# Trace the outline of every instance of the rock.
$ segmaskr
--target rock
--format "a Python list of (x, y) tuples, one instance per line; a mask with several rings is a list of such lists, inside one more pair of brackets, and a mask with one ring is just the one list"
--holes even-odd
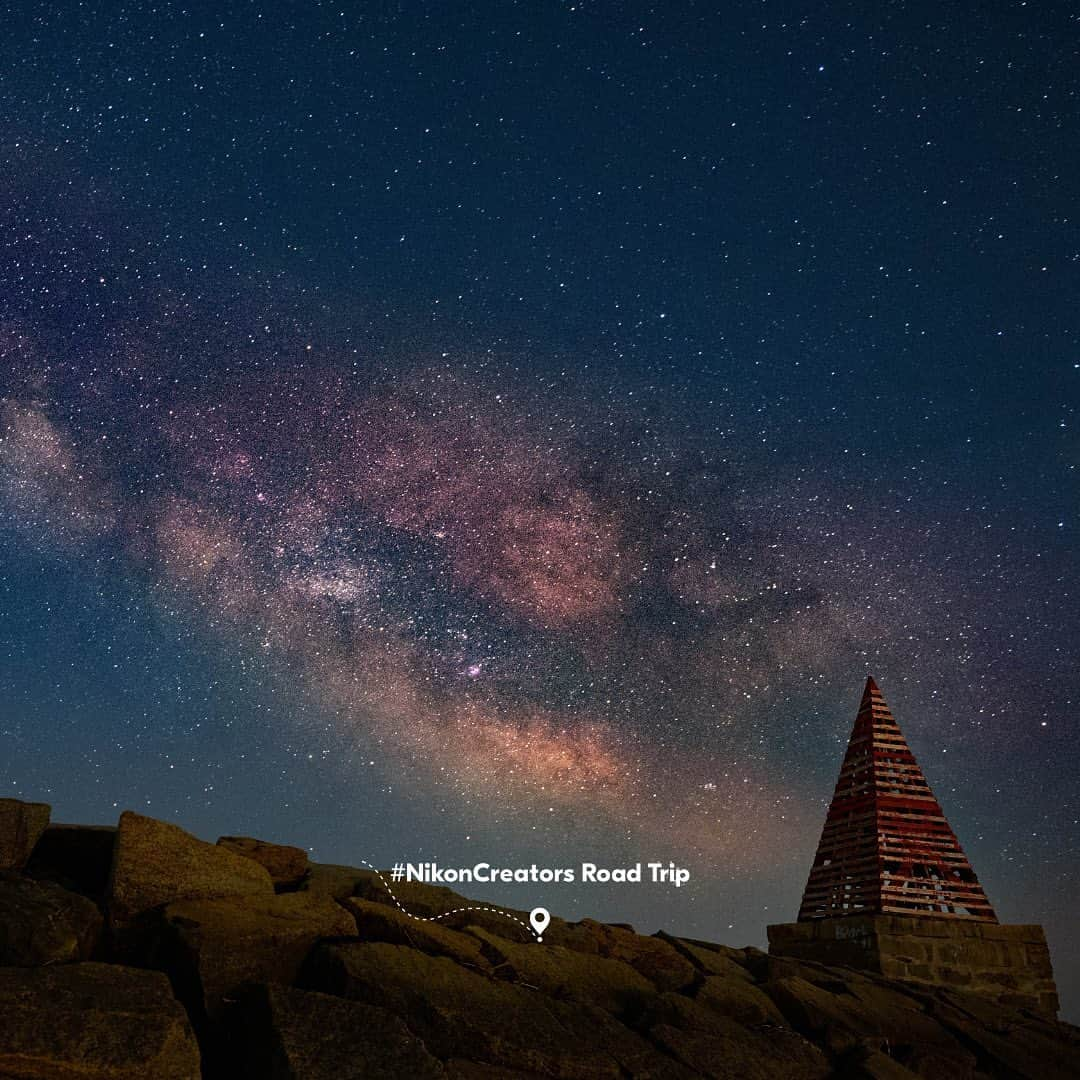
[(975, 996), (945, 993), (929, 1004), (932, 1015), (973, 1049), (979, 1058), (981, 1071), (988, 1071), (995, 1076), (1008, 1076), (1012, 1080), (1063, 1080), (1080, 1076), (1080, 1030), (1069, 1025), (994, 1008)]
[(727, 1077), (749, 1076), (802, 1078), (808, 1080), (828, 1075), (832, 1066), (820, 1049), (786, 1026), (763, 1024), (750, 1028), (740, 1022), (719, 1014), (694, 999), (678, 993), (666, 993), (653, 1000), (639, 1021), (639, 1027), (648, 1032), (651, 1039), (700, 1075)]
[[(359, 898), (425, 918), (439, 916), (438, 925), (450, 929), (461, 930), (474, 925), (500, 937), (521, 943), (532, 942), (534, 938), (529, 926), (529, 913), (469, 899), (445, 887), (415, 882), (394, 883), (392, 895), (384, 880), (373, 874), (357, 887), (356, 894)], [(545, 934), (545, 940), (558, 931), (554, 925), (557, 920), (553, 920)]]
[(746, 955), (740, 950), (718, 945), (676, 938), (661, 932), (655, 936), (667, 942), (678, 952), (689, 960), (697, 969), (705, 974), (739, 978), (745, 981), (753, 981), (753, 977), (746, 965)]
[(222, 847), (237, 854), (253, 860), (261, 865), (268, 871), (275, 887), (290, 886), (298, 884), (308, 872), (308, 857), (306, 851), (298, 847), (276, 844), (248, 837), (223, 836), (218, 839), (217, 844)]
[(906, 1065), (915, 1066), (920, 1060), (931, 1059), (940, 1067), (949, 1061), (949, 1073), (959, 1076), (971, 1073), (974, 1065), (973, 1056), (938, 1023), (925, 1013), (916, 999), (880, 986), (854, 972), (835, 971), (830, 983), (825, 975), (808, 970), (806, 974), (816, 977), (819, 986), (800, 976), (788, 976), (764, 985), (764, 989), (795, 1029), (837, 1055), (859, 1048), (889, 1051), (889, 1055)]
[(642, 1080), (693, 1080), (701, 1075), (677, 1061), (668, 1053), (605, 1011), (593, 1006), (573, 1002), (553, 1001), (548, 1005), (558, 1021), (583, 1044), (592, 1046), (614, 1060), (621, 1070), (620, 1075)]
[(392, 894), (382, 878), (372, 872), (369, 877), (359, 884), (356, 895), (371, 902), (397, 907), (396, 899), (405, 910), (414, 915), (427, 917), (445, 914), (455, 909), (480, 905), (443, 886), (403, 881), (392, 885)]
[(794, 1028), (807, 1037), (823, 1045), (831, 1053), (839, 1055), (865, 1045), (882, 1044), (884, 1040), (873, 1017), (865, 1013), (855, 1000), (843, 1001), (834, 994), (798, 975), (790, 974), (765, 984), (765, 989)]
[(6, 798), (0, 798), (0, 870), (21, 871), (28, 860), (35, 845), (48, 824), (52, 807), (43, 803), (32, 803)]
[(750, 1026), (769, 1024), (786, 1027), (786, 1022), (780, 1011), (769, 996), (759, 988), (740, 976), (713, 975), (705, 977), (693, 998), (697, 1003), (724, 1016)]
[(101, 913), (94, 903), (85, 897), (67, 891), (51, 882), (38, 882), (9, 873), (0, 873), (0, 966), (36, 966), (90, 959), (100, 938), (103, 922)]
[[(802, 960), (660, 934), (642, 937), (624, 925), (553, 919), (537, 944), (523, 913), (469, 900), (439, 886), (394, 884), (405, 914), (374, 871), (304, 862), (302, 850), (235, 836), (207, 845), (174, 826), (126, 812), (117, 830), (44, 825), (49, 810), (0, 799), (0, 837), (12, 861), (41, 833), (22, 874), (0, 870), (0, 1077), (40, 1080), (178, 1080), (199, 1075), (197, 1046), (168, 982), (186, 1005), (201, 1040), (206, 1077), (339, 1079), (366, 1076), (463, 1080), (617, 1080), (689, 1080), (704, 1076), (756, 1080), (903, 1080), (909, 1078), (1057, 1080), (1080, 1075), (1080, 1032), (1024, 1006), (1023, 995), (990, 997)], [(153, 972), (87, 960), (116, 946)], [(106, 902), (113, 935), (99, 942), (103, 917), (91, 897)], [(1036, 948), (1029, 958), (1034, 970), (1045, 973), (1045, 955)]]
[(95, 962), (42, 968), (3, 968), (0, 976), (0, 1076), (40, 1080), (200, 1080), (199, 1049), (183, 1009), (173, 996), (167, 977), (160, 973)]
[(471, 933), (487, 946), (489, 959), (502, 965), (499, 970), (500, 977), (523, 983), (557, 999), (592, 1005), (614, 1014), (640, 1011), (642, 999), (656, 994), (656, 987), (625, 962), (604, 957), (583, 955), (561, 947), (544, 944), (516, 944), (496, 937), (478, 928), (472, 928)]
[(539, 1073), (508, 1069), (492, 1065), (458, 1059), (452, 1059), (445, 1064), (445, 1074), (449, 1080), (545, 1080)]
[(36, 879), (52, 881), (67, 889), (100, 900), (105, 896), (117, 830), (114, 826), (87, 826), (60, 824), (50, 824), (42, 834), (25, 868), (25, 874)]
[(844, 1080), (913, 1080), (920, 1075), (911, 1071), (885, 1054), (878, 1051), (868, 1051), (850, 1056), (843, 1062), (842, 1073)]
[(247, 1049), (235, 1074), (257, 1080), (365, 1080), (370, 1077), (399, 1077), (420, 1080), (439, 1080), (447, 1075), (443, 1068), (399, 1018), (378, 1007), (353, 1002), (312, 991), (262, 984), (245, 988), (229, 1021), (229, 1028)]
[(212, 900), (188, 900), (168, 905), (163, 911), (164, 945), (158, 961), (172, 974), (182, 996), (196, 1015), (218, 1016), (229, 995), (246, 982), (292, 983), (312, 946), (320, 939), (356, 935), (355, 919), (330, 898), (306, 893), (286, 893), (278, 895), (237, 897)]
[[(656, 937), (645, 937), (618, 927), (586, 919), (575, 925), (577, 929), (595, 941), (597, 955), (618, 960), (628, 964), (661, 990), (681, 990), (691, 985), (697, 977), (697, 971), (693, 964), (676, 950), (669, 942)], [(545, 931), (545, 943), (549, 937)]]
[(554, 1015), (552, 1002), (539, 993), (510, 983), (493, 980), (469, 970), (444, 957), (431, 957), (402, 946), (366, 942), (316, 946), (303, 977), (305, 986), (385, 1008), (399, 1016), (408, 1017), (411, 1030), (421, 1038), (429, 1051), (442, 1060), (456, 1058), (517, 1070), (519, 1074), (531, 1072), (573, 1080), (622, 1076), (618, 1062), (592, 1041), (576, 1035)]
[[(678, 1026), (662, 1023), (649, 1028), (650, 1037), (685, 1066), (702, 1076), (727, 1080), (818, 1080), (831, 1075), (833, 1070), (828, 1058), (817, 1048), (792, 1031), (783, 1029), (750, 1029), (737, 1022), (700, 1009), (694, 1021), (687, 1021)], [(687, 1010), (678, 1006), (685, 1020)]]
[(182, 900), (215, 899), (232, 896), (273, 895), (273, 883), (265, 868), (252, 860), (196, 838), (177, 826), (125, 811), (120, 818), (107, 891), (107, 908), (110, 924), (115, 930), (129, 927), (142, 915), (165, 904)]
[[(378, 886), (378, 877), (370, 870), (333, 864), (309, 863), (308, 873), (298, 886), (299, 891), (319, 893), (340, 901), (354, 895), (364, 896), (371, 882)], [(388, 903), (389, 899), (383, 889), (383, 901)]]
[(487, 971), (491, 965), (482, 953), (481, 942), (474, 936), (447, 929), (437, 923), (411, 918), (396, 909), (354, 897), (342, 901), (343, 906), (355, 917), (357, 932), (362, 939), (410, 946), (430, 955), (446, 956), (464, 965)]

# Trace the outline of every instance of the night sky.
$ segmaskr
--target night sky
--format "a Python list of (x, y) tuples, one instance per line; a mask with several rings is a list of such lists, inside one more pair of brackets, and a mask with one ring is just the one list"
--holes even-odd
[(319, 861), (566, 866), (672, 859), (692, 870), (689, 887), (471, 887), (473, 896), (758, 946), (767, 923), (793, 920), (866, 674), (874, 674), (1003, 921), (1046, 924), (1068, 1019), (1080, 1016), (1077, 524), (1080, 241), (1078, 17), (1070, 4), (603, 4), (600, 3), (8, 4), (0, 26), (0, 795), (52, 802), (54, 820), (110, 822), (129, 807), (209, 837), (236, 832), (305, 845)]

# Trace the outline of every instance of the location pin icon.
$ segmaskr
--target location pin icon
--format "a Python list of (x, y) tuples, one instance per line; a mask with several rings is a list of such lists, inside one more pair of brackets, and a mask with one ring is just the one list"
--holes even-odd
[(551, 917), (549, 912), (544, 907), (537, 907), (530, 912), (529, 920), (537, 936), (537, 942), (542, 942), (542, 934), (548, 925)]

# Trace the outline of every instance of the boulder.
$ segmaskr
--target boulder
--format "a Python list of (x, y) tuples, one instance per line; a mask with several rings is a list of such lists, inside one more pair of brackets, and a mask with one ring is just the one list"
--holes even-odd
[(943, 993), (929, 1004), (932, 1015), (978, 1054), (981, 1070), (995, 1076), (1006, 1076), (1013, 1080), (1064, 1080), (1080, 1076), (1080, 1030), (1071, 1025), (993, 1007), (974, 995)]
[[(587, 919), (573, 925), (578, 932), (578, 940), (566, 936), (567, 946), (574, 949), (581, 937), (591, 938), (595, 945), (595, 954), (624, 962), (632, 967), (661, 990), (682, 990), (694, 983), (698, 974), (694, 965), (668, 942), (657, 937), (645, 937), (622, 928)], [(593, 952), (591, 947), (579, 951)], [(558, 939), (553, 939), (553, 943), (563, 943)], [(545, 943), (549, 937), (545, 931)]]
[(364, 1080), (371, 1077), (400, 1077), (415, 1080), (440, 1080), (447, 1075), (440, 1063), (408, 1029), (402, 1020), (379, 1007), (348, 1001), (320, 993), (261, 983), (244, 988), (229, 1019), (229, 1029), (246, 1049), (234, 1074), (256, 1080)]
[(472, 928), (470, 932), (486, 946), (488, 958), (499, 966), (497, 970), (500, 977), (523, 983), (557, 999), (591, 1005), (615, 1014), (640, 1011), (642, 999), (655, 995), (657, 989), (645, 977), (624, 962), (606, 957), (584, 955), (559, 946), (550, 946), (546, 943), (518, 944), (498, 938), (479, 928)]
[(0, 976), (0, 1076), (41, 1080), (200, 1080), (199, 1049), (184, 1010), (174, 998), (167, 977), (161, 973), (98, 963), (84, 963), (41, 968), (2, 968)]
[(164, 939), (158, 961), (172, 974), (181, 994), (195, 1015), (218, 1016), (229, 995), (246, 982), (292, 983), (312, 946), (320, 939), (356, 935), (355, 919), (331, 898), (306, 893), (288, 893), (207, 900), (183, 901), (168, 905), (163, 911)]
[(780, 1011), (769, 996), (761, 989), (740, 976), (720, 975), (706, 976), (694, 995), (694, 1000), (699, 1004), (724, 1016), (750, 1026), (770, 1024), (782, 1027), (788, 1026)]
[[(422, 917), (438, 917), (439, 925), (451, 929), (462, 930), (470, 926), (477, 926), (495, 935), (519, 942), (531, 942), (535, 939), (529, 927), (529, 913), (466, 898), (446, 887), (416, 882), (392, 883), (392, 895), (386, 884), (387, 875), (378, 876), (373, 873), (356, 888), (356, 897)], [(559, 933), (555, 925), (562, 920), (553, 920), (545, 934), (546, 941), (552, 933)]]
[(8, 798), (0, 798), (0, 870), (21, 871), (26, 864), (36, 843), (48, 824), (52, 807), (43, 803), (30, 803)]
[(355, 895), (375, 903), (402, 908), (414, 915), (427, 917), (445, 914), (455, 909), (481, 905), (443, 886), (404, 881), (388, 885), (383, 883), (388, 880), (385, 873), (381, 877), (371, 871), (358, 885)]
[(114, 929), (122, 930), (131, 926), (143, 915), (162, 905), (182, 900), (213, 899), (234, 896), (272, 896), (274, 891), (269, 873), (258, 863), (216, 845), (201, 841), (177, 826), (125, 811), (120, 818), (107, 890), (107, 908), (110, 924)]
[(24, 870), (25, 874), (36, 879), (52, 881), (67, 889), (95, 899), (102, 899), (106, 891), (117, 830), (114, 826), (88, 826), (61, 824), (50, 824), (42, 834)]
[(624, 1076), (620, 1064), (592, 1039), (583, 1038), (560, 1021), (553, 1010), (559, 1005), (534, 990), (479, 975), (444, 957), (431, 957), (403, 946), (365, 942), (317, 946), (303, 975), (304, 986), (383, 1008), (409, 1020), (410, 1029), (422, 1039), (428, 1050), (441, 1060), (454, 1058), (497, 1066), (524, 1074), (531, 1072), (573, 1080)]
[(843, 1062), (842, 1073), (844, 1080), (915, 1080), (921, 1074), (913, 1072), (885, 1054), (878, 1051), (865, 1051), (848, 1056)]
[(681, 1063), (667, 1052), (607, 1012), (594, 1006), (568, 1001), (552, 1000), (548, 1006), (558, 1020), (580, 1043), (592, 1046), (615, 1061), (621, 1070), (620, 1075), (638, 1080), (695, 1080), (700, 1074)]
[(546, 1080), (539, 1073), (528, 1072), (459, 1059), (451, 1059), (445, 1063), (445, 1074), (448, 1080)]
[(664, 1025), (651, 1029), (651, 1037), (685, 1066), (701, 1076), (723, 1080), (820, 1080), (833, 1074), (828, 1059), (818, 1049), (806, 1042), (793, 1046), (790, 1038), (778, 1038), (772, 1033), (755, 1032), (733, 1021), (718, 1019), (712, 1029), (687, 1031)]
[[(299, 891), (318, 893), (340, 901), (354, 895), (364, 896), (368, 887), (372, 882), (381, 888), (374, 871), (341, 865), (317, 863), (309, 863), (308, 873), (298, 886)], [(389, 898), (382, 889), (382, 902), (389, 902)]]
[(661, 931), (655, 936), (668, 943), (678, 952), (685, 957), (701, 972), (710, 975), (739, 978), (745, 981), (753, 981), (753, 977), (746, 964), (746, 957), (744, 951), (720, 945), (672, 937)]
[(253, 838), (245, 837), (223, 836), (218, 839), (217, 844), (225, 849), (253, 860), (266, 868), (276, 888), (296, 885), (304, 878), (308, 870), (308, 856), (305, 850), (298, 847), (271, 843)]
[(773, 1077), (812, 1080), (829, 1075), (833, 1069), (828, 1058), (818, 1048), (788, 1027), (766, 1023), (750, 1027), (727, 1016), (722, 1016), (694, 999), (678, 993), (666, 993), (651, 1001), (637, 1023), (648, 1034), (651, 1040), (699, 1075), (714, 1077)]
[(99, 940), (103, 923), (101, 912), (92, 901), (50, 882), (39, 882), (10, 873), (0, 873), (0, 966), (34, 966), (73, 962), (90, 958)]
[(447, 956), (459, 963), (486, 971), (492, 966), (482, 953), (481, 943), (475, 936), (448, 929), (438, 923), (410, 917), (397, 909), (351, 896), (341, 903), (355, 918), (357, 932), (362, 939), (410, 946), (430, 955)]
[(811, 969), (804, 972), (816, 981), (799, 976), (787, 976), (764, 985), (764, 989), (795, 1029), (836, 1055), (859, 1049), (887, 1051), (890, 1056), (913, 1069), (921, 1063), (934, 1062), (934, 1069), (957, 1076), (971, 1075), (975, 1059), (942, 1025), (926, 1014), (918, 1000), (875, 983), (857, 973), (838, 969), (829, 976)]

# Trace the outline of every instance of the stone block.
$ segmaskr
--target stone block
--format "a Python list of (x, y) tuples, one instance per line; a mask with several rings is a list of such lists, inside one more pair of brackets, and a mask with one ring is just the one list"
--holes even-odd
[(110, 964), (82, 963), (39, 968), (2, 968), (0, 972), (0, 1076), (41, 1080), (150, 1080), (200, 1080), (200, 1054), (192, 1029), (164, 974)]
[(21, 871), (28, 860), (35, 845), (48, 824), (51, 811), (49, 804), (28, 802), (0, 797), (0, 870)]
[(294, 980), (313, 945), (321, 939), (354, 936), (357, 928), (353, 916), (329, 897), (308, 893), (284, 893), (279, 895), (230, 897), (225, 899), (184, 901), (168, 905), (163, 912), (163, 946), (157, 961), (167, 967), (194, 1015), (217, 1016), (232, 993), (245, 983), (262, 982), (288, 984)]
[(52, 882), (40, 882), (8, 872), (0, 872), (0, 966), (26, 967), (50, 965), (90, 959), (95, 951), (103, 925), (103, 918), (97, 906), (86, 897), (66, 890)]
[(225, 836), (218, 838), (217, 845), (257, 862), (267, 870), (275, 886), (281, 888), (297, 885), (308, 872), (308, 853), (299, 847), (272, 843), (250, 837)]
[(1056, 1000), (1051, 963), (1042, 928), (1035, 925), (1003, 925), (975, 920), (887, 915), (871, 916), (863, 915), (768, 927), (770, 955), (875, 972), (897, 979), (932, 986), (961, 987), (997, 1000), (1006, 995), (1032, 1003), (1027, 1006), (1046, 1015), (1047, 1005)]
[(107, 908), (111, 926), (115, 929), (127, 928), (143, 914), (165, 904), (183, 900), (202, 900), (252, 894), (273, 895), (274, 889), (269, 873), (259, 863), (221, 847), (201, 841), (177, 826), (125, 811), (120, 818), (107, 892)]
[(237, 1072), (250, 1080), (301, 1078), (308, 1080), (360, 1080), (371, 1077), (409, 1077), (413, 1080), (438, 1080), (446, 1075), (441, 1065), (409, 1031), (402, 1019), (380, 1008), (309, 991), (303, 991), (270, 984), (257, 984), (246, 987), (229, 1019), (229, 1031), (235, 1041), (249, 1048), (238, 1064)]

